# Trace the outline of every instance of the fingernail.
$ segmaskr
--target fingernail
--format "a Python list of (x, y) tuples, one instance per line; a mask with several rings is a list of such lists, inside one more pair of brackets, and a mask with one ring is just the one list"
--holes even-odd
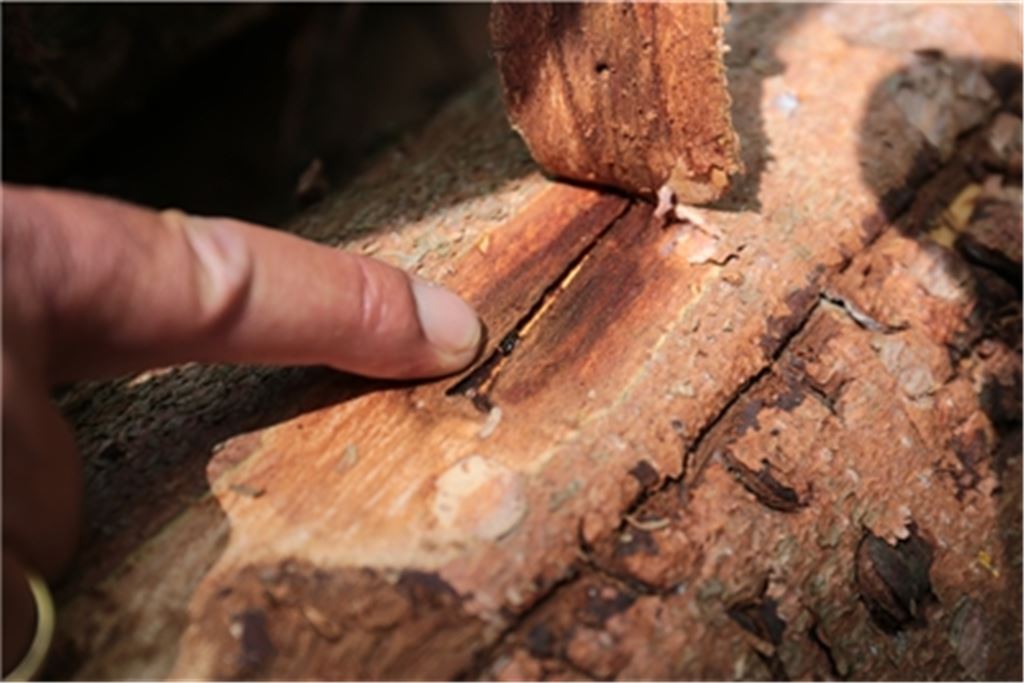
[(462, 299), (447, 289), (414, 276), (412, 279), (412, 291), (416, 304), (418, 318), (425, 335), (430, 343), (441, 353), (445, 362), (455, 369), (468, 365), (476, 356), (480, 344), (482, 333), (481, 324), (474, 310)]

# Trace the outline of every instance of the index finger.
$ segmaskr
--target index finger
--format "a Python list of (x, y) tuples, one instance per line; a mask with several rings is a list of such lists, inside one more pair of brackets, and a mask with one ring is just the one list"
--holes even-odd
[(157, 212), (124, 203), (71, 192), (5, 186), (3, 265), (5, 319), (34, 327), (48, 374), (54, 380), (123, 372), (193, 360), (287, 364), (327, 364), (346, 371), (382, 378), (406, 378), (442, 375), (464, 368), (475, 358), (483, 335), (474, 310), (453, 293), (378, 261), (299, 239), (295, 236), (230, 219), (195, 218), (176, 211)]

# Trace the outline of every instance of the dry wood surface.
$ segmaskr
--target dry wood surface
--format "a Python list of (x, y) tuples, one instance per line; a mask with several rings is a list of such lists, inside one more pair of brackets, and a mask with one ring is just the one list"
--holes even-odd
[(454, 288), (476, 305), (490, 332), (488, 351), (475, 368), (457, 377), (413, 386), (371, 382), (324, 370), (185, 366), (67, 390), (60, 401), (76, 427), (87, 470), (89, 527), (77, 569), (59, 590), (60, 639), (50, 674), (80, 678), (945, 678), (1020, 677), (1020, 38), (1018, 9), (1005, 6), (738, 6), (727, 28), (729, 83), (746, 171), (723, 202), (691, 212), (694, 224), (661, 225), (649, 204), (544, 178), (508, 126), (495, 78), (479, 83), (340, 194), (320, 203), (288, 229), (384, 259)]

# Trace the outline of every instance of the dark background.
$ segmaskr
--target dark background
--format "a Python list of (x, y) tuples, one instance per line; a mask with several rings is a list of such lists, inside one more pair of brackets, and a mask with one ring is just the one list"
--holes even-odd
[(160, 208), (175, 207), (201, 214), (230, 215), (271, 225), (280, 223), (331, 188), (340, 187), (384, 147), (399, 142), (455, 92), (491, 68), (487, 30), (488, 4), (200, 5), (39, 5), (3, 4), (3, 180), (11, 182), (36, 183), (100, 192)]

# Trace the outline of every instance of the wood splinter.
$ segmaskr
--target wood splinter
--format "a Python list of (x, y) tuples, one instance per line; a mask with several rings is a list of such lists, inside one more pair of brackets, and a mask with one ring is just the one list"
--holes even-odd
[(490, 28), (510, 123), (525, 141), (535, 161), (550, 174), (588, 183), (609, 185), (653, 200), (705, 205), (720, 199), (729, 188), (731, 177), (742, 170), (738, 137), (732, 126), (723, 55), (726, 49), (723, 36), (727, 12), (724, 2), (686, 4), (624, 3), (496, 3), (492, 10)]

